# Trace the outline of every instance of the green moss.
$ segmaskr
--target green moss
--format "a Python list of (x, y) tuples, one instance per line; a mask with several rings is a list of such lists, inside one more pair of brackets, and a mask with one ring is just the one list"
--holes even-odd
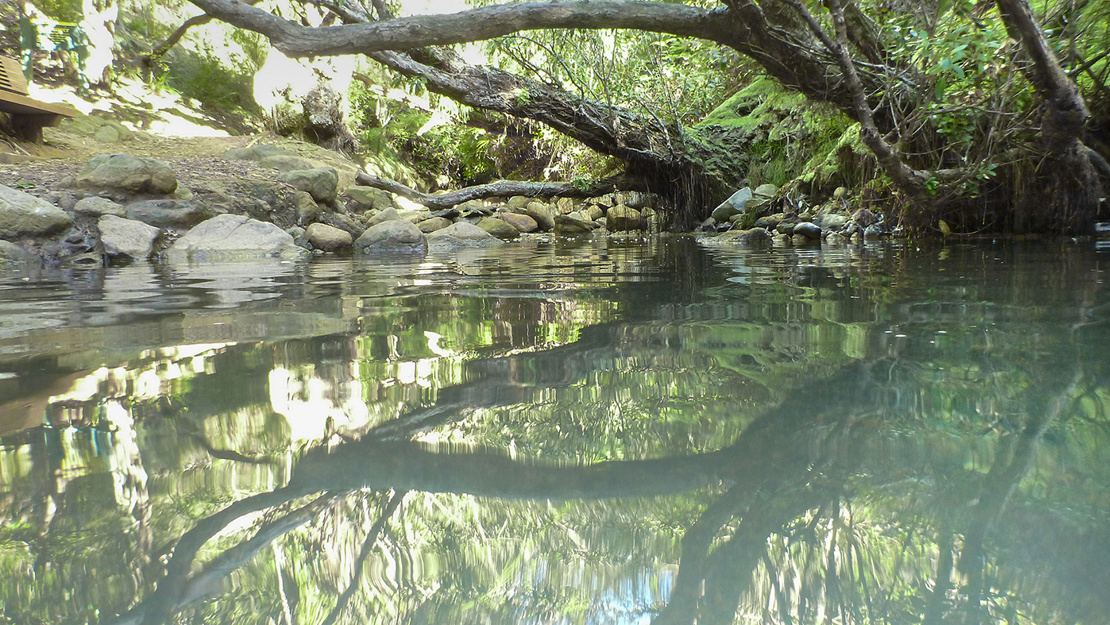
[[(713, 156), (707, 157), (706, 161), (712, 172), (714, 166), (726, 163), (713, 163), (714, 159), (727, 161), (734, 168), (739, 162), (734, 153), (745, 152), (743, 175), (749, 185), (772, 183), (780, 186), (800, 175), (815, 162), (823, 162), (836, 147), (850, 121), (843, 114), (829, 106), (807, 101), (803, 95), (785, 89), (772, 79), (760, 77), (719, 106), (695, 127), (694, 131)], [(715, 156), (723, 153), (729, 156)]]

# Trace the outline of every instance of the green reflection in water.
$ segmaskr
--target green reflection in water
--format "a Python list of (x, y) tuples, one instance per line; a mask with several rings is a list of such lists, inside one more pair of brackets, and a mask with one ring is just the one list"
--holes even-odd
[(743, 253), (681, 238), (547, 243), (394, 264), (348, 261), (193, 269), (149, 268), (35, 276), (28, 289), (0, 280), (0, 306), (19, 320), (0, 327), (0, 615), (14, 622), (459, 623), (1095, 622), (1110, 608), (1101, 589), (1110, 586), (1107, 310), (1102, 252), (1042, 245), (990, 245), (921, 250), (876, 247)]

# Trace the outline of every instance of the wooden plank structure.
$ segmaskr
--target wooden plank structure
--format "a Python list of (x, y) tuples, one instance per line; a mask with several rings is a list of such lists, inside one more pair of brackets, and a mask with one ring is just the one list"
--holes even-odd
[(18, 137), (34, 143), (43, 143), (43, 127), (56, 125), (62, 117), (73, 117), (77, 115), (77, 110), (69, 106), (42, 102), (29, 97), (28, 86), (18, 59), (0, 55), (0, 109), (11, 117), (13, 127)]

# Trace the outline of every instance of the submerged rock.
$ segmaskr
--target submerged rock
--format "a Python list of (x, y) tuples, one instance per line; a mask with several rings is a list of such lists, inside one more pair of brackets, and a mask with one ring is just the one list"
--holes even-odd
[(269, 257), (298, 258), (308, 255), (307, 251), (295, 245), (292, 236), (273, 224), (259, 221), (240, 215), (220, 215), (198, 225), (177, 241), (164, 254), (166, 259), (172, 262), (250, 260)]

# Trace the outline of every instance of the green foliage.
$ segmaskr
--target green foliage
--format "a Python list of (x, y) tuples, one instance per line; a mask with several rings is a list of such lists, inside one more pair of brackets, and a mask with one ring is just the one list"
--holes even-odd
[(229, 115), (260, 115), (261, 111), (253, 98), (253, 76), (258, 68), (250, 59), (236, 58), (229, 61), (220, 59), (209, 50), (198, 54), (177, 53), (167, 66), (165, 77), (166, 84), (185, 96), (197, 100), (214, 113)]
[(61, 22), (69, 22), (73, 23), (80, 22), (83, 17), (83, 13), (82, 0), (34, 0), (32, 4), (44, 14), (52, 19)]
[(636, 31), (586, 30), (544, 30), (494, 39), (486, 44), (486, 52), (494, 62), (506, 69), (528, 75), (571, 91), (585, 98), (655, 116), (669, 123), (692, 124), (734, 89), (739, 75), (733, 68), (745, 65), (735, 52), (704, 41)]
[(819, 180), (823, 183), (833, 179), (840, 165), (832, 156), (843, 144), (843, 138), (850, 120), (830, 107), (812, 103), (799, 93), (785, 90), (773, 79), (762, 77), (752, 82), (711, 112), (694, 130), (701, 139), (714, 142), (718, 153), (744, 150), (747, 160), (747, 179), (749, 184), (773, 183), (779, 186), (827, 161), (833, 170), (823, 170)]

